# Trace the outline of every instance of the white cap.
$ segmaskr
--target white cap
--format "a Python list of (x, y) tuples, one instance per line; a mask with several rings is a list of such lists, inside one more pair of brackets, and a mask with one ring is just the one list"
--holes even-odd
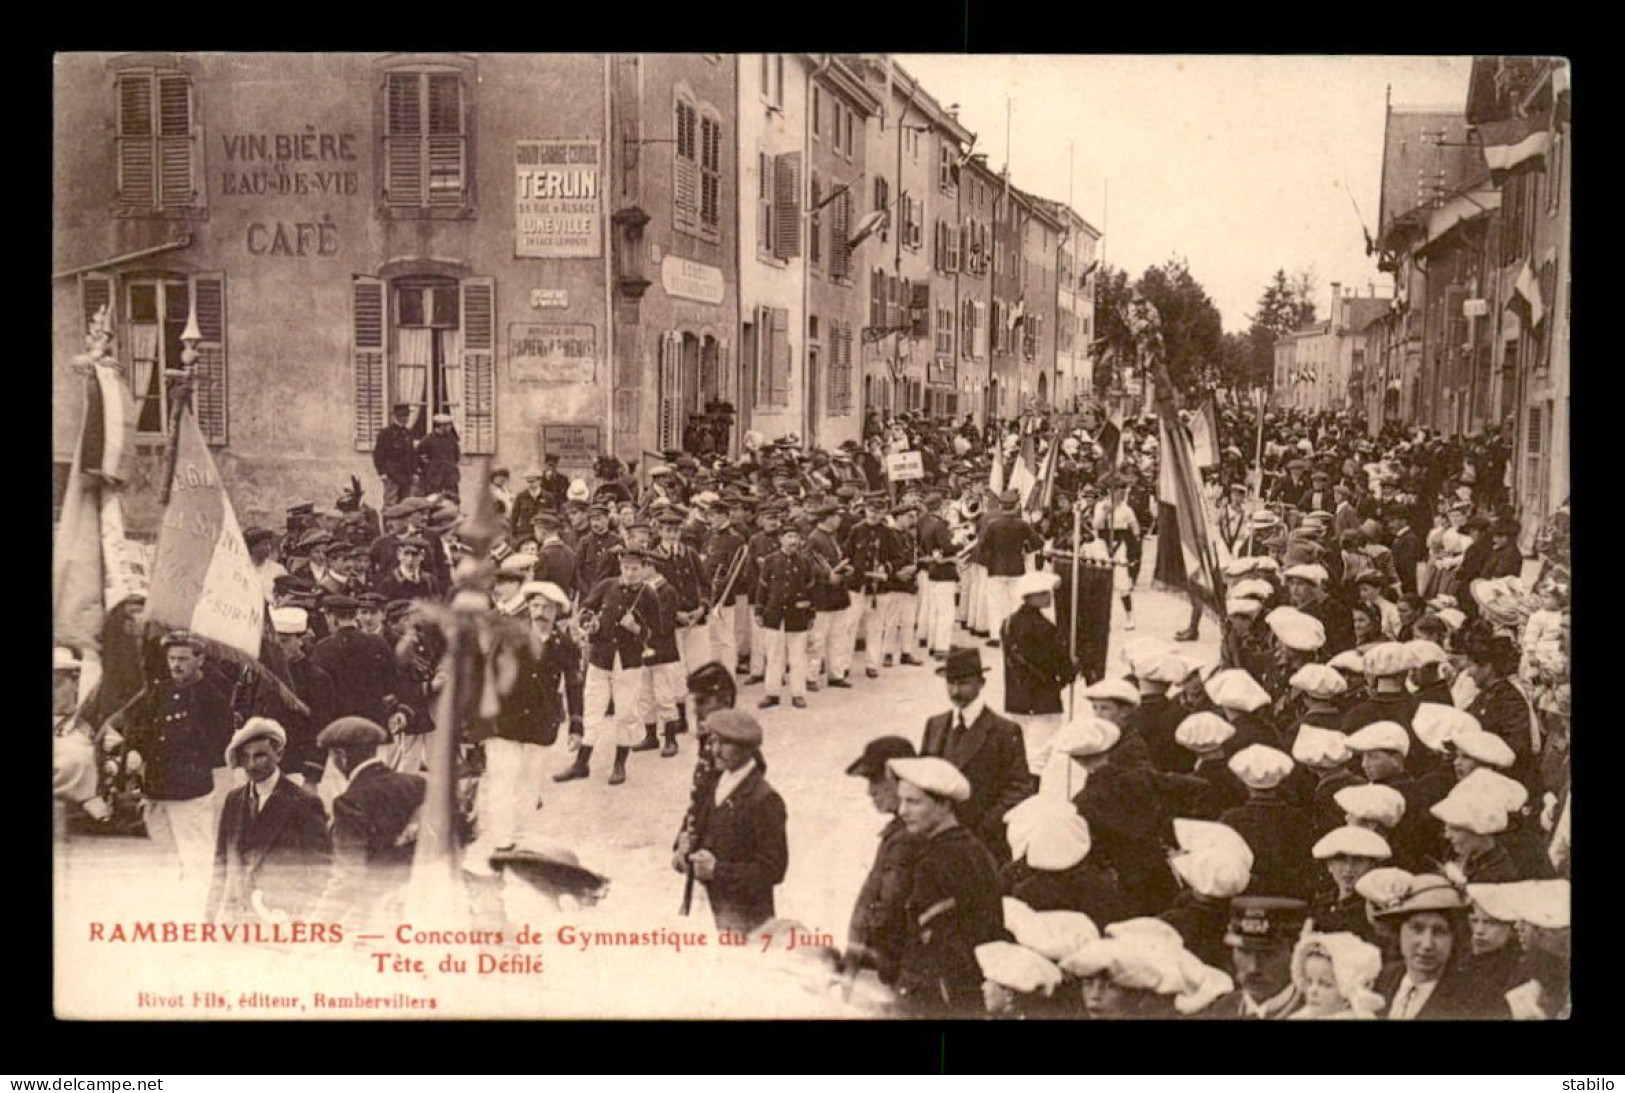
[(274, 633), (288, 635), (305, 633), (308, 629), (308, 614), (305, 609), (296, 607), (277, 607), (269, 610)]
[(1340, 673), (1326, 665), (1311, 663), (1301, 667), (1291, 676), (1288, 682), (1290, 687), (1301, 691), (1313, 698), (1328, 699), (1343, 694), (1347, 689), (1347, 683)]
[(1457, 783), (1452, 792), (1467, 789), (1476, 793), (1482, 793), (1494, 800), (1509, 813), (1519, 813), (1529, 801), (1529, 792), (1523, 784), (1497, 771), (1481, 767), (1471, 772)]
[(1436, 612), (1436, 616), (1449, 627), (1452, 631), (1459, 630), (1466, 620), (1466, 615), (1457, 608), (1445, 608)]
[(1365, 651), (1364, 658), (1366, 672), (1371, 675), (1381, 677), (1402, 675), (1413, 669), (1416, 665), (1406, 645), (1398, 642), (1384, 642), (1375, 645)]
[(1383, 750), (1395, 751), (1403, 755), (1408, 755), (1410, 744), (1410, 735), (1402, 725), (1392, 721), (1378, 721), (1365, 726), (1348, 737), (1348, 746), (1352, 751), (1362, 753), (1370, 751)]
[(1339, 856), (1357, 857), (1378, 860), (1389, 860), (1392, 856), (1392, 850), (1387, 840), (1380, 834), (1369, 829), (1345, 824), (1333, 830), (1317, 841), (1312, 848), (1312, 855), (1317, 860), (1324, 860)]
[(569, 598), (559, 586), (552, 582), (546, 581), (528, 581), (520, 588), (520, 594), (523, 599), (528, 600), (535, 596), (540, 596), (562, 608), (569, 608)]
[(1162, 919), (1147, 916), (1125, 919), (1109, 924), (1104, 929), (1104, 937), (1116, 940), (1139, 940), (1149, 943), (1179, 948), (1183, 947), (1183, 939), (1176, 928)]
[(1378, 784), (1361, 784), (1343, 788), (1334, 793), (1333, 800), (1349, 817), (1381, 824), (1386, 828), (1392, 829), (1404, 816), (1406, 805), (1405, 799), (1401, 793), (1389, 786)]
[(1303, 724), (1299, 728), (1291, 748), (1291, 756), (1296, 761), (1310, 767), (1334, 767), (1346, 762), (1351, 754), (1346, 737), (1339, 731)]
[(1063, 981), (1063, 975), (1056, 965), (1031, 949), (1011, 942), (995, 941), (976, 945), (974, 952), (978, 965), (986, 979), (1019, 994), (1030, 994), (1040, 991), (1049, 996)]
[(1312, 652), (1325, 646), (1326, 636), (1323, 622), (1293, 607), (1283, 606), (1270, 611), (1265, 620), (1274, 635), (1282, 644), (1295, 651)]
[(1356, 881), (1355, 890), (1366, 901), (1379, 907), (1390, 905), (1405, 898), (1416, 884), (1417, 876), (1399, 867), (1385, 866), (1371, 870)]
[(1061, 960), (1061, 968), (1070, 975), (1081, 978), (1105, 974), (1118, 987), (1172, 994), (1183, 982), (1178, 963), (1178, 949), (1165, 943), (1147, 942), (1142, 938), (1102, 938), (1084, 945)]
[(1423, 639), (1415, 639), (1404, 643), (1405, 647), (1410, 655), (1414, 667), (1418, 668), (1431, 664), (1442, 664), (1448, 660), (1448, 655), (1437, 643)]
[(1510, 769), (1516, 762), (1515, 752), (1500, 736), (1481, 730), (1459, 732), (1448, 741), (1459, 751), (1476, 762), (1501, 770)]
[(1254, 599), (1233, 597), (1226, 600), (1225, 610), (1226, 616), (1235, 616), (1254, 617), (1261, 611), (1262, 605), (1260, 601)]
[(1176, 874), (1200, 896), (1226, 900), (1242, 893), (1249, 883), (1255, 856), (1243, 838), (1227, 825), (1206, 821), (1177, 818), (1173, 822), (1175, 835), (1182, 852), (1170, 855), (1170, 863)]
[(1088, 915), (1071, 910), (1033, 911), (1023, 902), (1006, 897), (1004, 901), (1006, 927), (1020, 944), (1053, 961), (1058, 961), (1081, 946), (1100, 937), (1099, 929)]
[(232, 736), (225, 752), (225, 766), (236, 767), (235, 756), (240, 747), (256, 739), (268, 738), (274, 740), (280, 748), (285, 747), (287, 738), (286, 731), (277, 721), (262, 717), (250, 717)]
[(1318, 585), (1324, 585), (1329, 578), (1329, 574), (1325, 567), (1315, 563), (1295, 565), (1285, 570), (1283, 576), (1288, 579), (1299, 579), (1309, 581)]
[(1269, 705), (1272, 699), (1267, 691), (1243, 669), (1226, 669), (1217, 672), (1206, 681), (1205, 688), (1208, 697), (1217, 705), (1226, 709), (1252, 712)]
[(1482, 788), (1476, 789), (1459, 783), (1446, 797), (1430, 808), (1431, 814), (1445, 824), (1470, 831), (1480, 835), (1492, 835), (1506, 831), (1508, 824), (1508, 814), (1501, 801), (1493, 792)]
[(513, 553), (503, 560), (499, 569), (505, 572), (530, 572), (539, 561), (539, 556), (529, 553)]
[(1135, 672), (1138, 678), (1146, 682), (1170, 684), (1179, 684), (1190, 675), (1190, 664), (1183, 658), (1173, 653), (1166, 653), (1153, 660), (1142, 669)]
[(1412, 730), (1418, 739), (1431, 751), (1442, 752), (1447, 745), (1463, 734), (1480, 732), (1480, 725), (1476, 717), (1451, 705), (1427, 702), (1419, 704), (1412, 718)]
[(1023, 598), (1030, 595), (1052, 592), (1059, 582), (1059, 575), (1046, 571), (1035, 571), (1026, 574), (1017, 580), (1015, 591), (1018, 598)]
[(1037, 819), (1026, 837), (1025, 862), (1033, 869), (1045, 872), (1060, 872), (1075, 867), (1087, 857), (1092, 845), (1089, 827), (1086, 820), (1073, 808), (1046, 812)]
[(1267, 600), (1274, 594), (1274, 587), (1267, 581), (1255, 578), (1238, 581), (1227, 593), (1231, 597)]
[(1194, 752), (1205, 752), (1220, 748), (1235, 735), (1235, 727), (1222, 717), (1210, 711), (1201, 711), (1185, 718), (1177, 727), (1174, 735), (1176, 743)]
[(1115, 747), (1121, 737), (1121, 729), (1115, 724), (1088, 714), (1081, 714), (1067, 722), (1051, 739), (1052, 752), (1082, 758), (1102, 754)]
[(74, 650), (63, 646), (54, 646), (53, 651), (53, 671), (73, 671), (82, 669), (82, 662)]
[(1468, 884), (1468, 896), (1489, 916), (1503, 922), (1522, 922), (1540, 928), (1556, 930), (1570, 928), (1571, 888), (1567, 879), (1529, 880), (1500, 884)]
[(1277, 749), (1264, 745), (1254, 744), (1243, 749), (1231, 757), (1228, 764), (1229, 768), (1248, 788), (1263, 790), (1275, 788), (1291, 773), (1294, 765), (1290, 757)]
[(580, 502), (589, 501), (591, 494), (587, 481), (580, 476), (572, 480), (566, 492), (566, 500)]
[(967, 801), (971, 795), (970, 785), (961, 772), (948, 761), (939, 757), (919, 757), (915, 758), (895, 758), (888, 761), (887, 767), (899, 780), (908, 782), (930, 793), (959, 802)]
[(1328, 662), (1328, 666), (1341, 672), (1347, 672), (1364, 675), (1365, 670), (1364, 659), (1361, 653), (1355, 650), (1346, 650), (1337, 654)]
[(1103, 679), (1085, 688), (1083, 695), (1088, 699), (1115, 700), (1136, 708), (1140, 703), (1140, 696), (1137, 688), (1126, 680), (1118, 678), (1116, 679)]

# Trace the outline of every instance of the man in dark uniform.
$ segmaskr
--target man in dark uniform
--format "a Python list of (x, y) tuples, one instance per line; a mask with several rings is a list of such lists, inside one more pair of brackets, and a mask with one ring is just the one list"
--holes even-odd
[(721, 768), (711, 794), (700, 798), (695, 837), (681, 836), (673, 860), (674, 869), (685, 873), (691, 865), (697, 878), (705, 887), (718, 927), (748, 934), (775, 915), (773, 889), (784, 880), (789, 861), (784, 800), (765, 780), (766, 764), (761, 752), (762, 729), (752, 716), (739, 710), (720, 710), (706, 719), (708, 736)]
[(516, 543), (532, 533), (534, 515), (545, 507), (558, 511), (554, 493), (544, 488), (544, 474), (538, 470), (525, 474), (526, 489), (514, 498), (509, 524), (511, 538)]
[(844, 547), (853, 567), (848, 590), (863, 604), (863, 625), (867, 664), (866, 673), (869, 678), (878, 678), (883, 662), (883, 632), (888, 602), (886, 597), (894, 573), (902, 563), (896, 532), (884, 525), (885, 505), (883, 494), (866, 499), (863, 522), (852, 527)]
[(1294, 767), (1291, 757), (1273, 748), (1260, 745), (1248, 747), (1231, 758), (1230, 767), (1249, 791), (1247, 801), (1220, 814), (1219, 821), (1237, 832), (1254, 853), (1248, 893), (1308, 900), (1317, 887), (1318, 873), (1311, 853), (1315, 835), (1308, 809), (1291, 804), (1280, 787)]
[(228, 695), (213, 678), (205, 678), (203, 644), (186, 632), (176, 631), (162, 639), (171, 679), (144, 688), (131, 703), (112, 715), (102, 746), (112, 749), (126, 736), (130, 748), (145, 758), (144, 785), (150, 804), (146, 822), (149, 837), (175, 858), (189, 896), (195, 895), (200, 912), (213, 871), (212, 860), (216, 835), (214, 801), (217, 784), (224, 782), (224, 753), (237, 726)]
[[(679, 752), (675, 737), (686, 730), (686, 722), (678, 715), (685, 696), (684, 684), (686, 677), (679, 644), (679, 621), (681, 613), (679, 594), (658, 568), (656, 553), (647, 551), (646, 586), (655, 599), (658, 609), (652, 617), (653, 625), (646, 636), (645, 669), (640, 685), (639, 708), (645, 730), (644, 740), (633, 746), (632, 751), (660, 750), (663, 757), (673, 757)], [(664, 745), (659, 734), (664, 733)]]
[(920, 621), (920, 634), (934, 659), (944, 660), (950, 647), (955, 618), (955, 596), (958, 585), (957, 553), (946, 517), (947, 501), (942, 492), (931, 490), (924, 494), (925, 510), (920, 517), (916, 529), (921, 564), (925, 567), (924, 603)]
[(779, 705), (779, 695), (788, 672), (792, 706), (799, 709), (806, 709), (807, 665), (807, 635), (814, 619), (815, 564), (803, 554), (800, 531), (787, 523), (779, 532), (780, 550), (762, 561), (757, 595), (760, 630), (766, 642), (765, 671), (766, 695), (759, 704), (762, 709)]
[(381, 430), (376, 437), (373, 455), (374, 466), (383, 484), (385, 506), (394, 505), (413, 493), (418, 464), (415, 440), (408, 426), (411, 416), (412, 406), (403, 403), (393, 406), (392, 422)]
[(617, 553), (622, 543), (620, 535), (609, 528), (609, 505), (595, 502), (589, 510), (588, 530), (578, 542), (576, 553), (576, 575), (579, 592), (584, 595), (604, 579), (617, 576), (619, 571)]
[(806, 555), (814, 564), (815, 574), (813, 604), (816, 614), (808, 641), (809, 690), (816, 690), (824, 682), (837, 687), (851, 686), (843, 677), (850, 666), (854, 634), (847, 626), (852, 598), (844, 582), (849, 568), (836, 536), (841, 512), (833, 502), (826, 502), (812, 509), (809, 515), (814, 523), (806, 538)]
[(1251, 896), (1238, 896), (1231, 900), (1230, 928), (1224, 939), (1231, 952), (1238, 989), (1222, 997), (1201, 1013), (1204, 1018), (1231, 1020), (1283, 1020), (1302, 1007), (1304, 1000), (1292, 981), (1291, 956), (1308, 914), (1308, 903), (1297, 899)]
[(1188, 665), (1175, 654), (1162, 654), (1148, 663), (1135, 666), (1136, 683), (1140, 693), (1140, 703), (1128, 713), (1123, 725), (1124, 735), (1137, 735), (1143, 741), (1151, 764), (1160, 771), (1175, 774), (1188, 774), (1194, 769), (1195, 756), (1175, 740), (1175, 731), (1187, 715), (1186, 710), (1168, 695), (1169, 688), (1179, 685), (1188, 673)]
[(1539, 768), (1539, 758), (1543, 743), (1540, 724), (1524, 685), (1516, 678), (1521, 652), (1511, 637), (1497, 635), (1470, 640), (1467, 644), (1468, 668), (1480, 689), (1467, 711), (1480, 721), (1483, 730), (1502, 738), (1513, 752), (1516, 761), (1508, 774), (1529, 789), (1531, 798), (1538, 801), (1545, 790)]
[(279, 770), (287, 735), (277, 721), (251, 717), (233, 737), (227, 749), (227, 762), (244, 768), (248, 782), (227, 794), (218, 828), (214, 874), (204, 919), (230, 923), (260, 922), (262, 915), (283, 915), (302, 921), (327, 878), (332, 852), (324, 809), (317, 795), (295, 785)]
[[(289, 774), (299, 776), (306, 787), (314, 786), (322, 777), (326, 757), (317, 743), (319, 731), (332, 720), (337, 697), (333, 679), (307, 656), (312, 642), (306, 610), (298, 608), (272, 608), (271, 615), (273, 629), (287, 665), (293, 692), (308, 707), (309, 713), (300, 714), (278, 701), (274, 703), (276, 709), (265, 713), (283, 726), (288, 736), (282, 762)], [(262, 697), (274, 694), (275, 688), (261, 687)]]
[(436, 493), (454, 500), (459, 498), (461, 447), (451, 414), (437, 413), (433, 415), (431, 432), (418, 445), (423, 490), (427, 493)]
[(897, 780), (886, 765), (890, 759), (915, 757), (914, 745), (902, 737), (886, 736), (871, 740), (860, 757), (847, 768), (846, 774), (865, 778), (870, 799), (877, 810), (892, 817), (882, 832), (874, 863), (857, 898), (848, 932), (848, 948), (843, 965), (850, 979), (866, 967), (875, 969), (882, 983), (890, 986), (896, 981), (909, 929), (906, 904), (919, 844), (898, 815), (900, 805)]
[(400, 693), (393, 650), (382, 637), (361, 633), (356, 622), (357, 600), (347, 596), (328, 597), (324, 604), (331, 635), (315, 646), (310, 655), (312, 662), (334, 680), (336, 699), (332, 712), (333, 717), (358, 716), (388, 725), (395, 711), (395, 699)]
[(1051, 573), (1037, 572), (1024, 575), (1015, 588), (1021, 605), (1006, 621), (1001, 636), (1003, 643), (1006, 715), (1023, 726), (1028, 756), (1036, 762), (1050, 738), (1061, 726), (1063, 712), (1062, 691), (1077, 675), (1070, 652), (1057, 627), (1042, 612), (1050, 602), (1058, 579)]
[[(705, 552), (705, 567), (710, 574), (707, 603), (711, 605), (711, 648), (714, 659), (728, 670), (749, 674), (749, 662), (742, 664), (739, 654), (739, 636), (741, 628), (750, 622), (748, 602), (756, 584), (756, 574), (751, 571), (753, 556), (749, 545), (750, 535), (748, 525), (750, 506), (744, 498), (735, 496), (725, 500)], [(737, 618), (740, 611), (746, 612), (744, 621)]]
[(378, 755), (378, 749), (387, 742), (388, 734), (378, 725), (360, 717), (339, 718), (324, 728), (316, 743), (331, 753), (337, 770), (347, 778), (346, 790), (332, 802), (332, 831), (333, 868), (311, 920), (365, 924), (369, 916), (362, 909), (381, 902), (407, 882), (414, 850), (417, 814), (426, 794), (426, 782), (420, 775), (392, 772)]
[(983, 841), (999, 862), (1011, 858), (1003, 818), (1009, 809), (1036, 792), (1037, 781), (1031, 774), (1020, 726), (990, 710), (982, 696), (986, 671), (977, 648), (954, 648), (937, 674), (944, 677), (952, 710), (927, 719), (920, 754), (945, 758), (963, 773), (971, 787), (967, 798), (955, 807), (962, 824)]
[(957, 814), (971, 799), (972, 787), (960, 770), (940, 757), (890, 759), (888, 767), (899, 781), (899, 816), (919, 847), (906, 903), (907, 929), (896, 986), (900, 1001), (914, 1014), (943, 1016), (966, 1015), (980, 1010), (982, 976), (974, 954), (977, 946), (1004, 936), (1001, 889), (994, 854), (962, 825)]
[(786, 508), (775, 501), (761, 505), (757, 514), (759, 529), (749, 540), (750, 555), (746, 567), (753, 579), (749, 587), (752, 618), (750, 647), (750, 674), (746, 685), (764, 682), (766, 678), (766, 654), (768, 640), (760, 625), (758, 616), (762, 607), (763, 586), (760, 579), (761, 569), (767, 558), (780, 549), (778, 531)]
[[(710, 660), (709, 640), (705, 620), (708, 598), (702, 598), (709, 589), (702, 582), (702, 562), (700, 556), (681, 540), (686, 517), (676, 509), (669, 509), (661, 514), (657, 522), (659, 541), (652, 554), (656, 569), (677, 595), (676, 638), (680, 659), (686, 671)], [(679, 700), (679, 718), (686, 726), (686, 706)]]
[(423, 567), (431, 544), (423, 537), (413, 534), (399, 540), (396, 548), (397, 560), (396, 568), (376, 581), (376, 590), (386, 601), (403, 600), (438, 600), (444, 593), (445, 589), (434, 575)]
[(538, 560), (531, 574), (531, 580), (555, 584), (564, 591), (568, 598), (577, 592), (577, 555), (561, 538), (562, 523), (555, 512), (544, 509), (533, 516), (532, 523), (538, 545)]
[(1015, 490), (1007, 490), (1000, 499), (1003, 510), (988, 523), (978, 542), (978, 552), (987, 570), (987, 585), (989, 592), (989, 629), (995, 636), (986, 643), (996, 649), (1004, 619), (1019, 606), (1014, 596), (1014, 585), (1026, 570), (1026, 554), (1043, 546), (1040, 534), (1017, 513), (1019, 497)]

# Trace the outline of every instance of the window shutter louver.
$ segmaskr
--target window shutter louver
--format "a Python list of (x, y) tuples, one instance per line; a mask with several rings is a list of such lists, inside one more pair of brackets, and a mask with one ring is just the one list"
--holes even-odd
[(912, 285), (911, 311), (912, 337), (917, 338), (929, 337), (931, 320), (930, 311), (930, 282), (922, 282)]
[(494, 279), (487, 277), (465, 279), (460, 283), (461, 311), (463, 400), (461, 406), (463, 419), (462, 448), (468, 454), (495, 454), (494, 346), (496, 326), (494, 312)]
[(681, 335), (673, 331), (662, 332), (659, 346), (658, 367), (659, 390), (657, 431), (658, 447), (662, 452), (679, 447), (681, 432), (679, 417), (681, 406)]
[(227, 384), (225, 294), (223, 273), (193, 275), (191, 284), (200, 340), (197, 349), (198, 357), (194, 369), (196, 380), (193, 396), (193, 406), (200, 429), (208, 444), (218, 446), (228, 443), (228, 389)]
[(391, 73), (386, 78), (385, 182), (384, 186), (386, 202), (391, 205), (420, 206), (424, 200), (423, 177), (423, 131), (419, 73)]
[(430, 206), (456, 206), (464, 204), (466, 186), (463, 92), (462, 78), (454, 74), (430, 74), (426, 77), (428, 85), (428, 121), (425, 152), (428, 169), (428, 196)]
[(356, 450), (369, 452), (373, 449), (377, 435), (386, 422), (384, 287), (382, 281), (374, 277), (356, 276), (352, 284), (352, 355), (354, 391), (354, 443)]
[[(112, 331), (118, 332), (114, 304), (113, 279), (105, 274), (87, 273), (80, 277), (80, 288), (82, 311), (84, 323), (81, 333), (88, 333), (92, 321), (99, 310), (106, 306), (109, 310), (108, 316)], [(115, 339), (114, 351), (119, 348)]]
[(702, 120), (701, 173), (701, 224), (714, 228), (720, 224), (720, 164), (721, 124), (718, 119), (707, 117)]
[(675, 111), (674, 208), (677, 227), (691, 229), (697, 227), (700, 198), (700, 172), (696, 144), (695, 127), (696, 111), (691, 104), (678, 100)]
[(800, 256), (800, 217), (801, 165), (802, 157), (800, 151), (779, 154), (774, 160), (774, 214), (776, 222), (773, 253), (777, 258), (788, 259)]
[(870, 295), (869, 326), (873, 328), (879, 328), (884, 326), (884, 274), (880, 268), (872, 268), (870, 278)]
[(194, 178), (194, 139), (190, 81), (186, 76), (158, 76), (158, 169), (160, 204), (162, 208), (188, 208), (195, 204), (196, 190)]
[(789, 406), (791, 353), (788, 339), (789, 329), (789, 313), (787, 308), (771, 308), (772, 332), (772, 404), (779, 406)]
[[(821, 181), (816, 172), (811, 175), (809, 183), (809, 216), (808, 259), (815, 267), (822, 264), (823, 256), (823, 240), (822, 236), (823, 214), (819, 209), (823, 194)], [(833, 264), (830, 271), (833, 275)]]
[(831, 262), (831, 275), (844, 280), (850, 278), (851, 268), (851, 249), (849, 243), (851, 228), (850, 220), (852, 208), (851, 190), (847, 189), (833, 203), (832, 217)]
[(152, 103), (153, 81), (149, 75), (142, 73), (119, 76), (117, 86), (118, 198), (123, 205), (151, 208), (156, 204), (157, 186), (155, 170), (152, 125)]

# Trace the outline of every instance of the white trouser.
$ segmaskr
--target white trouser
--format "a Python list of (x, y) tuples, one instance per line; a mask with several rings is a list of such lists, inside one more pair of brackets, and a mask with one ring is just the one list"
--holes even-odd
[(1006, 714), (1010, 719), (1015, 721), (1021, 726), (1024, 745), (1030, 774), (1041, 775), (1049, 761), (1051, 752), (1050, 746), (1056, 732), (1064, 725), (1067, 717), (1064, 713), (1048, 714)]
[(864, 613), (864, 602), (860, 596), (853, 595), (851, 604), (841, 612), (836, 613), (832, 621), (827, 646), (828, 675), (833, 678), (844, 678), (851, 670), (855, 654), (855, 644)]
[(765, 629), (757, 622), (752, 607), (750, 626), (750, 673), (753, 677), (765, 674), (766, 657), (769, 640)]
[[(615, 670), (609, 671), (588, 664), (584, 688), (584, 723), (583, 746), (596, 747), (603, 742), (627, 748), (638, 743), (645, 737), (639, 715), (639, 690), (646, 670), (641, 666), (630, 668), (619, 667), (618, 653)], [(609, 724), (608, 706), (613, 698), (615, 709), (613, 725)]]
[(987, 622), (986, 627), (991, 637), (998, 640), (1004, 622), (1014, 610), (1014, 590), (1019, 577), (994, 576), (990, 574), (986, 579)]
[(883, 633), (886, 654), (896, 656), (911, 655), (916, 651), (912, 639), (918, 598), (913, 592), (891, 592), (882, 597), (882, 603), (886, 610), (886, 618)]
[(710, 626), (706, 625), (694, 625), (678, 628), (676, 636), (680, 660), (683, 668), (686, 684), (686, 675), (712, 659)]
[(1062, 753), (1051, 753), (1039, 777), (1039, 796), (1056, 800), (1069, 802), (1081, 792), (1088, 778), (1088, 770), (1072, 756)]
[(807, 634), (807, 675), (809, 683), (821, 683), (827, 680), (829, 673), (829, 651), (830, 637), (838, 621), (844, 613), (836, 611), (818, 611)]
[(987, 574), (985, 566), (978, 563), (968, 563), (965, 569), (963, 592), (959, 607), (961, 617), (967, 629), (978, 631), (986, 630), (987, 608)]
[(483, 742), (486, 768), (480, 780), (478, 800), (480, 843), (493, 849), (515, 844), (532, 826), (540, 804), (544, 773), (543, 764), (548, 752), (542, 745), (492, 737)]
[(666, 664), (645, 666), (639, 686), (638, 714), (643, 725), (657, 725), (662, 727), (678, 719), (677, 705), (686, 695), (686, 678), (681, 661)]
[(955, 620), (954, 596), (957, 585), (955, 581), (941, 581), (927, 580), (921, 598), (921, 614), (920, 633), (928, 639), (930, 650), (935, 653), (945, 653), (950, 648)]
[(861, 595), (861, 630), (864, 637), (867, 669), (878, 670), (883, 666), (883, 630), (890, 610), (889, 593), (880, 593), (873, 596), (866, 593)]
[(716, 608), (710, 616), (708, 628), (711, 658), (719, 662), (732, 675), (736, 668), (739, 648), (737, 615), (741, 610), (740, 604)]
[(915, 612), (910, 624), (912, 633), (904, 636), (910, 639), (906, 643), (911, 651), (929, 638), (931, 622), (930, 613), (935, 607), (925, 596), (928, 580), (924, 566), (916, 572), (915, 590)]
[(798, 698), (804, 697), (806, 693), (808, 654), (806, 631), (789, 632), (782, 627), (776, 630), (763, 630), (766, 648), (766, 696), (778, 697), (782, 688), (785, 673), (788, 668), (791, 695)]
[(387, 766), (401, 773), (418, 774), (429, 769), (429, 743), (433, 732), (418, 734), (398, 734), (387, 747), (384, 758)]
[(178, 866), (182, 897), (193, 914), (201, 915), (204, 911), (213, 874), (218, 822), (213, 793), (189, 799), (152, 801), (146, 816), (146, 825), (149, 837), (172, 857), (172, 864)]

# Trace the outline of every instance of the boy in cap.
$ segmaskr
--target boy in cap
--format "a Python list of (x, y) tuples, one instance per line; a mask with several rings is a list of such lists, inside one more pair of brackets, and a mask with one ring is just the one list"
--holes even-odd
[(346, 787), (331, 803), (333, 868), (312, 915), (312, 920), (365, 923), (370, 917), (365, 908), (383, 902), (407, 881), (415, 845), (415, 821), (427, 791), (424, 777), (390, 771), (378, 754), (389, 738), (383, 728), (361, 717), (338, 718), (322, 730), (316, 744), (328, 752)]
[[(396, 548), (396, 568), (378, 582), (376, 590), (387, 600), (435, 600), (441, 598), (446, 589), (434, 574), (424, 568), (431, 549), (429, 540), (419, 535), (413, 534), (399, 539)], [(437, 542), (433, 549), (440, 549)]]
[(890, 759), (915, 757), (915, 747), (903, 737), (883, 736), (870, 741), (862, 755), (847, 768), (846, 774), (866, 779), (869, 797), (877, 811), (892, 817), (882, 831), (874, 862), (856, 900), (848, 933), (848, 947), (843, 966), (850, 982), (863, 968), (874, 968), (883, 984), (895, 984), (909, 927), (906, 902), (920, 845), (898, 816), (900, 803), (897, 778), (888, 767)]
[(227, 794), (218, 827), (213, 877), (204, 920), (234, 923), (303, 919), (321, 890), (330, 866), (331, 846), (323, 805), (316, 795), (293, 784), (280, 770), (287, 733), (273, 720), (257, 717), (249, 719), (231, 739), (224, 756), (231, 767), (242, 766), (248, 780)]
[(785, 879), (789, 855), (786, 834), (786, 810), (782, 797), (765, 781), (766, 763), (761, 751), (762, 728), (750, 714), (732, 709), (715, 712), (705, 722), (720, 772), (711, 795), (700, 799), (694, 834), (681, 836), (672, 864), (681, 873), (692, 867), (698, 880), (705, 885), (718, 928), (747, 934), (775, 916), (774, 888)]

